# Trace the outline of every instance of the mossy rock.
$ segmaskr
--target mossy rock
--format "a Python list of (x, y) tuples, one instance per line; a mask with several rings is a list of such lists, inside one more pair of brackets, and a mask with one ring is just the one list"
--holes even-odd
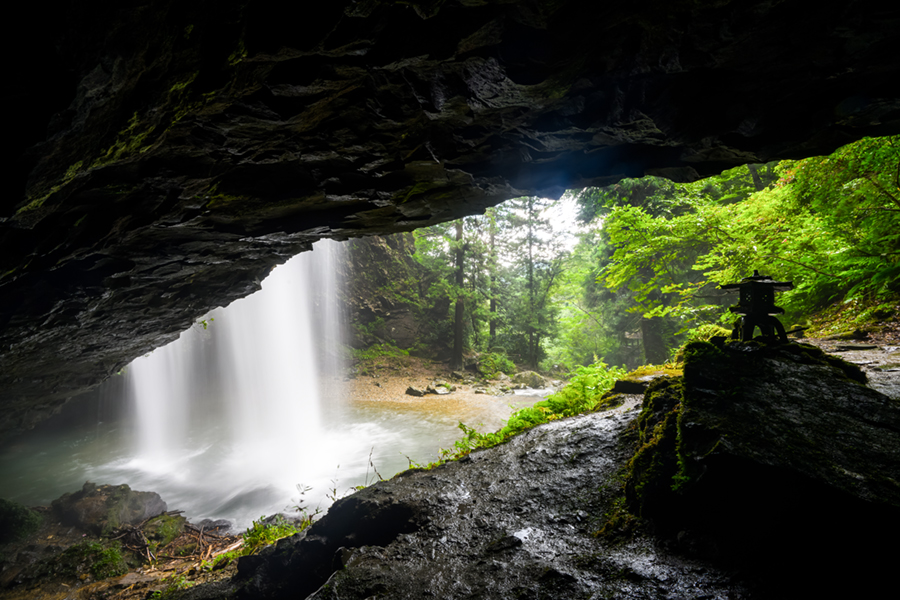
[(142, 530), (147, 539), (156, 543), (156, 547), (165, 547), (182, 534), (186, 522), (186, 518), (180, 515), (170, 515), (165, 513), (152, 518), (144, 525)]
[(664, 377), (677, 377), (682, 375), (681, 369), (649, 365), (638, 368), (616, 381), (609, 394), (643, 394), (650, 384), (655, 380)]
[(526, 371), (515, 374), (512, 378), (513, 382), (516, 383), (521, 384), (533, 389), (539, 389), (547, 386), (547, 384), (545, 379), (539, 374), (533, 371)]
[(0, 544), (4, 544), (22, 539), (35, 532), (40, 526), (43, 520), (40, 514), (24, 506), (12, 501), (0, 498)]
[(83, 541), (68, 548), (61, 553), (51, 558), (44, 559), (29, 569), (28, 579), (43, 579), (49, 577), (59, 577), (65, 579), (79, 579), (83, 580), (89, 576), (95, 580), (100, 580), (126, 573), (129, 569), (118, 542), (111, 542)]
[(52, 502), (52, 508), (57, 518), (65, 524), (75, 526), (102, 536), (108, 536), (125, 524), (136, 525), (151, 517), (167, 511), (167, 507), (158, 494), (151, 492), (133, 492), (128, 485), (97, 485), (87, 481), (79, 492), (64, 495)]
[(678, 434), (677, 427), (683, 393), (683, 383), (681, 378), (666, 377), (653, 381), (645, 392), (642, 410), (636, 421), (639, 445), (627, 468), (625, 487), (627, 502), (634, 513), (641, 516), (653, 514), (659, 504), (667, 503), (672, 494), (671, 486), (678, 469), (676, 445)]

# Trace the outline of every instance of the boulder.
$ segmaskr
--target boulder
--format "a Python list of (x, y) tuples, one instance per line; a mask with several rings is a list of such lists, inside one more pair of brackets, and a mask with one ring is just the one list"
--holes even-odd
[[(900, 531), (900, 405), (866, 386), (860, 369), (807, 345), (765, 346), (752, 342), (689, 345), (683, 377), (661, 376), (648, 387), (640, 415), (592, 413), (541, 425), (494, 447), (429, 470), (410, 470), (336, 502), (326, 516), (302, 534), (282, 541), (268, 555), (240, 559), (236, 598), (311, 598), (315, 600), (364, 600), (368, 598), (602, 598), (720, 597), (764, 600), (805, 597), (865, 597), (894, 585), (894, 554), (888, 550)], [(627, 474), (626, 501), (637, 517), (622, 510), (621, 476)]]
[(547, 386), (546, 380), (539, 374), (533, 371), (524, 371), (513, 376), (512, 381), (518, 384), (523, 385), (529, 388), (538, 389), (543, 388)]
[(746, 589), (727, 572), (703, 562), (670, 555), (644, 538), (625, 545), (595, 536), (600, 517), (614, 506), (615, 475), (625, 457), (616, 439), (627, 428), (632, 416), (597, 413), (540, 426), (497, 446), (430, 470), (410, 470), (337, 501), (325, 516), (300, 535), (281, 541), (269, 556), (240, 559), (237, 598), (360, 600), (372, 598), (428, 598), (455, 599), (627, 597), (632, 598), (697, 597), (700, 590), (709, 597), (746, 598)]
[(125, 524), (136, 525), (167, 510), (167, 505), (156, 492), (133, 492), (128, 485), (97, 485), (87, 481), (80, 491), (66, 494), (53, 501), (51, 506), (55, 516), (64, 524), (71, 525), (95, 534), (106, 536)]
[(449, 394), (454, 391), (456, 391), (456, 387), (444, 381), (435, 381), (428, 385), (425, 392), (440, 395), (445, 395)]
[[(900, 534), (900, 403), (865, 385), (866, 377), (858, 367), (804, 344), (765, 345), (757, 342), (712, 344), (699, 342), (686, 347), (683, 378), (664, 378), (653, 383), (647, 390), (638, 424), (637, 452), (632, 460), (626, 488), (631, 509), (654, 522), (658, 531), (678, 542), (684, 550), (740, 564), (769, 585), (780, 578), (794, 582), (829, 582), (823, 587), (860, 585), (860, 581), (833, 577), (839, 571), (891, 569), (882, 549)], [(794, 585), (778, 587), (777, 594), (810, 594), (812, 589)]]
[[(7, 80), (17, 82), (4, 99), (18, 126), (7, 131), (9, 187), (0, 204), (0, 436), (31, 427), (75, 394), (94, 387), (135, 358), (172, 340), (206, 312), (255, 291), (271, 268), (323, 238), (343, 239), (400, 232), (477, 214), (505, 199), (528, 195), (558, 198), (566, 189), (613, 185), (623, 178), (653, 175), (686, 182), (738, 165), (825, 154), (861, 136), (896, 134), (900, 129), (900, 65), (895, 52), (900, 34), (896, 6), (875, 0), (843, 0), (812, 11), (803, 0), (599, 4), (587, 19), (584, 1), (382, 1), (282, 3), (235, 0), (195, 3), (149, 0), (115, 11), (107, 1), (87, 0), (49, 11), (42, 3), (20, 3)], [(415, 268), (397, 283), (398, 294), (381, 294), (361, 320), (386, 340), (413, 340), (420, 320), (403, 314), (405, 288), (416, 287)], [(429, 316), (447, 314), (447, 301), (428, 307)]]

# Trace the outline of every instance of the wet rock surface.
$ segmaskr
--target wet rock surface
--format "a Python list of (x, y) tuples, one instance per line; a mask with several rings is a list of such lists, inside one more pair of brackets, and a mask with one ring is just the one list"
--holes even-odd
[(615, 476), (630, 452), (618, 439), (634, 416), (634, 412), (600, 413), (554, 422), (513, 438), (507, 443), (429, 471), (410, 471), (337, 502), (325, 517), (308, 530), (306, 536), (282, 541), (270, 556), (239, 568), (240, 597), (295, 598), (340, 599), (380, 597), (401, 598), (627, 597), (631, 598), (690, 597), (744, 598), (748, 590), (727, 571), (664, 551), (651, 537), (638, 535), (626, 542), (613, 543), (594, 536), (619, 494)]
[(900, 131), (900, 65), (895, 59), (900, 17), (895, 6), (869, 0), (826, 2), (813, 11), (798, 0), (763, 4), (752, 2), (587, 5), (575, 0), (550, 3), (521, 0), (505, 2), (324, 2), (314, 6), (235, 0), (182, 4), (154, 0), (111, 10), (107, 2), (81, 2), (50, 10), (23, 4), (18, 48), (6, 98), (18, 124), (7, 141), (10, 191), (0, 204), (0, 433), (30, 427), (74, 394), (96, 385), (136, 357), (171, 340), (205, 312), (254, 291), (269, 270), (321, 237), (344, 238), (402, 231), (478, 212), (507, 198), (528, 194), (557, 196), (567, 187), (611, 184), (624, 177), (656, 174), (684, 181), (740, 164), (820, 154), (865, 135)]
[(900, 339), (878, 339), (871, 343), (853, 343), (837, 342), (830, 340), (808, 340), (808, 342), (857, 366), (866, 374), (868, 386), (896, 400), (900, 400)]
[(502, 445), (428, 471), (409, 471), (342, 500), (304, 535), (280, 542), (267, 556), (243, 563), (236, 581), (239, 597), (343, 599), (388, 598), (502, 598), (525, 597), (584, 598), (787, 598), (875, 593), (891, 583), (893, 554), (885, 551), (900, 532), (900, 403), (865, 385), (862, 370), (808, 345), (768, 346), (754, 342), (723, 345), (699, 344), (688, 348), (684, 377), (657, 377), (646, 390), (640, 415), (633, 409), (639, 396), (626, 396), (623, 408), (557, 421), (535, 428)]
[[(900, 403), (865, 385), (866, 375), (858, 368), (807, 344), (768, 345), (755, 342), (687, 345), (683, 379), (662, 380), (650, 385), (639, 424), (641, 444), (626, 485), (631, 506), (685, 552), (713, 557), (721, 563), (737, 565), (759, 585), (764, 597), (788, 597), (810, 593), (854, 594), (884, 586), (892, 559), (883, 550), (900, 532)], [(853, 574), (867, 572), (865, 581)]]

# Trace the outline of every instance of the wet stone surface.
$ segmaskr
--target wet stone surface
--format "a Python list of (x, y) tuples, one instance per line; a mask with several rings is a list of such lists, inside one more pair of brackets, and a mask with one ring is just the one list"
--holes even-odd
[(900, 342), (892, 341), (885, 343), (878, 341), (872, 343), (866, 342), (857, 343), (839, 342), (823, 340), (804, 340), (849, 362), (858, 366), (867, 374), (868, 386), (896, 400), (900, 400)]
[[(429, 471), (411, 471), (374, 486), (340, 502), (302, 538), (280, 545), (269, 561), (246, 573), (245, 597), (305, 597), (309, 592), (314, 599), (387, 598), (573, 598), (748, 597), (746, 589), (727, 572), (664, 551), (652, 540), (639, 535), (619, 545), (595, 536), (617, 496), (616, 474), (628, 452), (618, 439), (635, 415), (634, 411), (594, 414), (553, 422), (514, 438), (507, 443)], [(373, 533), (366, 534), (366, 522), (375, 519), (384, 528), (379, 535), (390, 537), (377, 543)], [(634, 407), (639, 398), (632, 396), (624, 408)]]

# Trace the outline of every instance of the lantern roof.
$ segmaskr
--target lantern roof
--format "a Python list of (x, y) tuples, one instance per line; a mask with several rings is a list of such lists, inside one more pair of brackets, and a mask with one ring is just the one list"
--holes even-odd
[(743, 287), (771, 286), (776, 291), (784, 291), (793, 289), (793, 282), (787, 282), (775, 281), (768, 275), (760, 275), (758, 270), (754, 270), (753, 275), (742, 279), (739, 283), (721, 285), (720, 289), (726, 290), (739, 289)]

